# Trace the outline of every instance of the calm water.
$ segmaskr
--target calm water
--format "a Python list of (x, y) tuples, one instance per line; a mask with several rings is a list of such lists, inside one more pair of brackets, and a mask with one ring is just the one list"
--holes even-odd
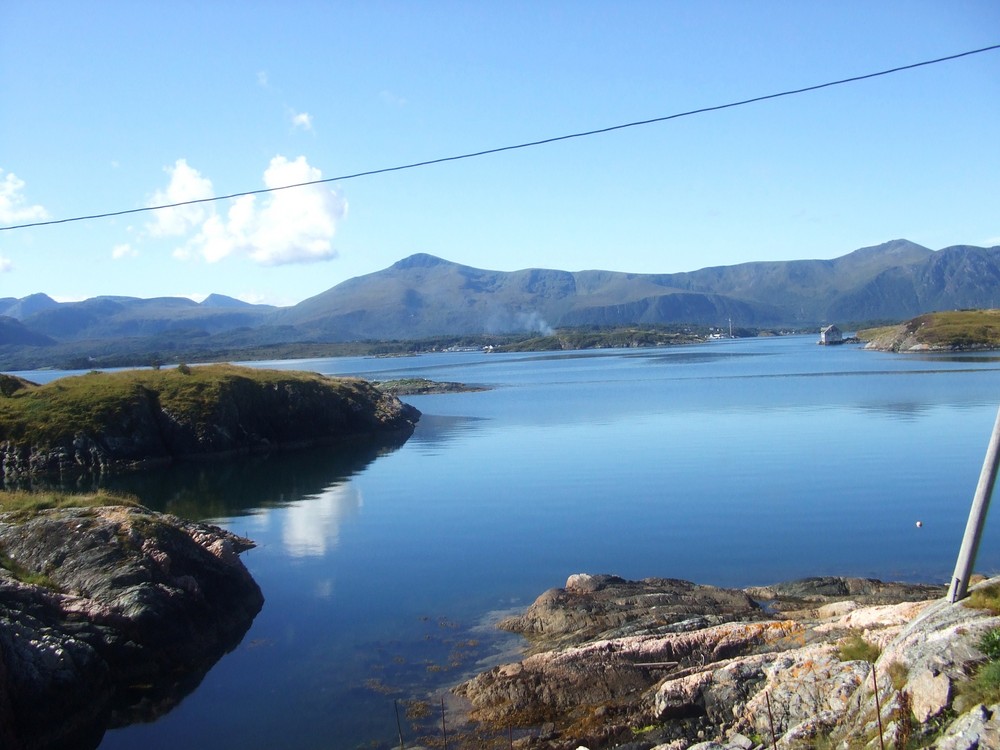
[[(839, 574), (943, 583), (950, 577), (1000, 398), (1000, 360), (997, 356), (921, 357), (865, 352), (853, 346), (818, 347), (813, 337), (788, 337), (655, 350), (509, 355), (458, 353), (395, 359), (327, 359), (265, 365), (386, 379), (410, 375), (494, 386), (487, 392), (406, 398), (425, 413), (414, 436), (397, 451), (317, 452), (175, 471), (131, 488), (157, 508), (215, 521), (260, 543), (244, 558), (267, 600), (241, 647), (223, 658), (190, 696), (157, 722), (109, 731), (100, 747), (339, 748), (399, 746), (392, 700), (432, 693), (491, 660), (511, 642), (493, 637), (487, 623), (500, 611), (522, 606), (575, 572), (609, 572), (628, 577), (666, 576), (728, 586), (761, 584), (810, 575)], [(1000, 524), (988, 524), (977, 569), (1000, 571)]]

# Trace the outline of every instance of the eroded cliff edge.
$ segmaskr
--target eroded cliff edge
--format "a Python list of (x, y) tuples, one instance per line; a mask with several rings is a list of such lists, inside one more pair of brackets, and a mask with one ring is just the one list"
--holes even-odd
[(212, 525), (191, 522), (132, 506), (48, 510), (0, 515), (0, 747), (9, 750), (96, 747), (107, 728), (150, 719), (167, 711), (199, 683), (206, 672), (224, 653), (238, 645), (263, 603), (262, 593), (238, 556), (253, 543)]
[[(897, 584), (856, 578), (821, 578), (743, 590), (730, 590), (667, 579), (627, 581), (611, 576), (575, 575), (561, 588), (545, 592), (525, 613), (502, 622), (501, 627), (526, 634), (532, 647), (523, 660), (486, 671), (455, 689), (469, 702), (472, 720), (497, 731), (520, 727), (517, 747), (566, 750), (622, 747), (631, 750), (749, 750), (755, 747), (802, 748), (925, 747), (953, 750), (1000, 747), (1000, 706), (961, 705), (956, 693), (985, 657), (979, 645), (984, 634), (1000, 626), (1000, 616), (944, 600), (944, 587)], [(851, 655), (844, 644), (861, 646), (865, 656)], [(997, 586), (1000, 578), (980, 585)]]

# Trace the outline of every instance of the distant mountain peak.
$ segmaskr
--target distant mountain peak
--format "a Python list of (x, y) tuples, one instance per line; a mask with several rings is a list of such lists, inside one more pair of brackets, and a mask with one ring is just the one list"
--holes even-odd
[(444, 265), (453, 265), (450, 261), (425, 253), (416, 253), (393, 264), (392, 268), (396, 269), (405, 270), (419, 268), (429, 268)]
[(241, 308), (253, 306), (252, 304), (226, 295), (214, 293), (207, 296), (200, 304), (202, 307), (219, 308)]

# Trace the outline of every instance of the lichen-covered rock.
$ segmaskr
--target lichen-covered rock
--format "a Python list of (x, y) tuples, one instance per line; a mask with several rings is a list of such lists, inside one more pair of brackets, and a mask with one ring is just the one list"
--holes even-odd
[(239, 552), (253, 546), (250, 542), (211, 525), (193, 523), (131, 507), (43, 510), (27, 520), (10, 514), (0, 516), (0, 552), (20, 570), (43, 576), (46, 586), (20, 580), (9, 570), (0, 570), (0, 748), (95, 747), (109, 722), (124, 724), (162, 712), (173, 706), (213, 663), (240, 640), (263, 603), (262, 593), (239, 559)]
[[(611, 576), (575, 575), (561, 588), (544, 593), (523, 615), (505, 621), (504, 627), (529, 634), (530, 654), (520, 662), (485, 672), (455, 690), (470, 701), (472, 718), (497, 726), (537, 726), (543, 721), (556, 729), (522, 741), (523, 748), (565, 750), (581, 745), (595, 749), (633, 747), (635, 727), (643, 727), (641, 744), (674, 750), (702, 748), (746, 749), (749, 736), (770, 747), (772, 731), (779, 748), (878, 746), (879, 730), (887, 747), (901, 745), (916, 733), (926, 742), (935, 718), (953, 708), (954, 683), (984, 658), (976, 647), (983, 632), (1000, 625), (1000, 618), (943, 600), (944, 587), (887, 583), (866, 579), (817, 578), (734, 592), (665, 579), (630, 582)], [(992, 708), (977, 721), (956, 726), (956, 733), (981, 738), (979, 748), (994, 747)], [(882, 655), (874, 662), (847, 658), (839, 646), (846, 637), (860, 637)], [(878, 724), (874, 688), (877, 683), (882, 723)], [(933, 747), (952, 747), (948, 732)]]

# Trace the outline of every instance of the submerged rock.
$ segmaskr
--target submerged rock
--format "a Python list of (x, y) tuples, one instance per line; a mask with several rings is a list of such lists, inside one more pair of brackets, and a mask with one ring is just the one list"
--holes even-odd
[(0, 516), (0, 748), (96, 747), (108, 726), (123, 725), (163, 714), (191, 690), (218, 658), (238, 644), (264, 602), (261, 592), (238, 556), (253, 543), (214, 526), (189, 522), (131, 506), (41, 511), (26, 520), (10, 513)]

